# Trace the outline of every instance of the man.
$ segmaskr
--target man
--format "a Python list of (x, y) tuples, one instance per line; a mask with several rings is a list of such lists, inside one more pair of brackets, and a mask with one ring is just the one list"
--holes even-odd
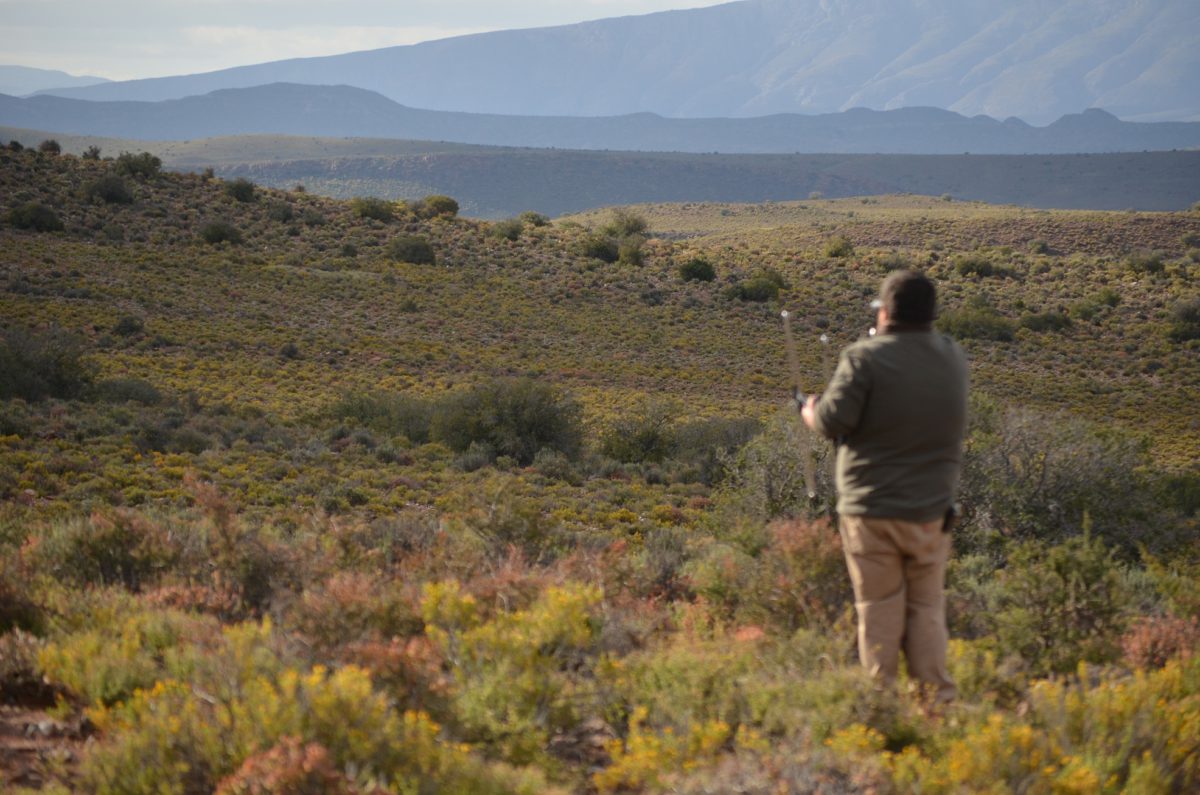
[(839, 441), (836, 476), (840, 530), (856, 600), (860, 661), (872, 674), (889, 683), (896, 678), (900, 650), (904, 651), (909, 675), (940, 701), (952, 700), (956, 690), (946, 668), (947, 633), (944, 604), (944, 574), (951, 546), (949, 528), (961, 467), (967, 405), (967, 362), (959, 345), (932, 329), (937, 298), (934, 284), (922, 274), (902, 270), (885, 279), (877, 302), (877, 334), (846, 347), (824, 395), (809, 398), (801, 410), (805, 423), (816, 432)]

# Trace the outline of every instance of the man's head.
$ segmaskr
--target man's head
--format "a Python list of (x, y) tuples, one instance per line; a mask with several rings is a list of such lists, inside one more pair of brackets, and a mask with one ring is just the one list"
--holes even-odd
[(888, 276), (881, 286), (878, 306), (881, 311), (881, 316), (889, 326), (914, 327), (927, 327), (932, 324), (936, 313), (936, 290), (934, 284), (925, 276), (918, 272), (905, 270), (895, 272)]

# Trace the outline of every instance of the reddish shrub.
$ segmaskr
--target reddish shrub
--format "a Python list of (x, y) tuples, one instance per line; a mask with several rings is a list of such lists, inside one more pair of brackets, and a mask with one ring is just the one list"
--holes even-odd
[(754, 586), (755, 598), (774, 624), (790, 631), (802, 626), (824, 626), (834, 621), (852, 599), (849, 579), (846, 572), (840, 536), (824, 521), (786, 520), (774, 523), (769, 529), (771, 542), (761, 555), (761, 569)]
[(1200, 625), (1195, 618), (1185, 619), (1169, 616), (1150, 618), (1128, 630), (1120, 640), (1124, 659), (1132, 666), (1139, 668), (1161, 668), (1171, 659), (1192, 654), (1200, 647)]
[(286, 737), (268, 751), (247, 758), (237, 772), (223, 780), (218, 786), (215, 795), (357, 795), (358, 792), (336, 768), (329, 751), (318, 743), (303, 744), (298, 737)]

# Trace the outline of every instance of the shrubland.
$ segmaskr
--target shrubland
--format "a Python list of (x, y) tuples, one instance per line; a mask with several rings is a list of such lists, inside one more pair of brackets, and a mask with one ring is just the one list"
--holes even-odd
[[(1182, 247), (1200, 228), (1195, 215), (1046, 213), (913, 198), (732, 207), (643, 207), (551, 224), (523, 216), (515, 235), (463, 217), (445, 196), (410, 205), (367, 198), (346, 202), (162, 171), (151, 155), (85, 159), (27, 150), (0, 152), (0, 699), (12, 710), (67, 728), (0, 763), (6, 787), (88, 792), (964, 792), (1184, 792), (1200, 787), (1200, 569), (1197, 399), (1194, 266)], [(782, 408), (789, 386), (777, 312), (782, 304), (796, 317), (806, 389), (819, 389), (837, 348), (866, 330), (874, 288), (888, 270), (913, 265), (931, 271), (943, 290), (943, 328), (961, 338), (972, 359), (973, 397), (955, 557), (949, 574), (950, 660), (961, 698), (937, 710), (907, 689), (878, 691), (856, 665), (852, 600), (830, 511), (830, 451)], [(47, 208), (62, 226), (19, 223), (29, 205)], [(210, 241), (204, 231), (220, 220), (238, 234)], [(610, 262), (588, 248), (598, 240), (617, 248)], [(436, 256), (407, 256), (415, 238)], [(1152, 250), (1162, 268), (1132, 264)]]

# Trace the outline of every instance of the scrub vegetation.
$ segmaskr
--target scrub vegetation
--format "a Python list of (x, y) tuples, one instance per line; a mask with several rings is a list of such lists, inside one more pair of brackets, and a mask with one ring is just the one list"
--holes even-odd
[[(754, 205), (680, 205), (621, 208), (554, 222), (532, 214), (502, 226), (459, 217), (454, 199), (344, 201), (159, 170), (155, 157), (82, 158), (32, 149), (0, 151), (0, 780), (8, 791), (125, 793), (882, 792), (1182, 792), (1200, 788), (1200, 547), (1197, 540), (1200, 366), (1194, 245), (1200, 214), (1044, 213), (912, 197)], [(804, 432), (783, 404), (790, 391), (778, 310), (792, 310), (807, 390), (818, 390), (840, 347), (866, 331), (874, 289), (888, 269), (923, 267), (942, 287), (945, 328), (960, 337), (972, 360), (973, 402), (960, 524), (948, 590), (957, 703), (935, 710), (915, 692), (878, 692), (858, 668), (849, 582), (831, 523), (830, 449)], [(804, 458), (813, 457), (819, 497), (808, 500)]]

